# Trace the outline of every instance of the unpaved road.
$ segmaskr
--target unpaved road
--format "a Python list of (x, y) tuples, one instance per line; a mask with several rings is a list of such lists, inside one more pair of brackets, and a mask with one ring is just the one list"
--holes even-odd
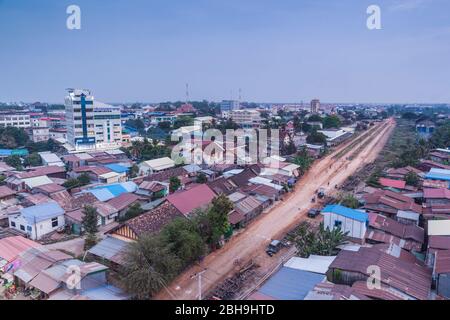
[[(202, 288), (203, 296), (227, 277), (234, 273), (236, 266), (233, 262), (237, 259), (243, 261), (270, 259), (265, 253), (265, 248), (271, 240), (279, 238), (289, 230), (306, 218), (306, 212), (311, 206), (311, 200), (314, 196), (317, 189), (324, 187), (329, 192), (334, 192), (334, 186), (342, 184), (349, 176), (366, 164), (374, 161), (386, 143), (395, 126), (395, 121), (391, 118), (382, 123), (373, 131), (371, 135), (355, 146), (339, 159), (332, 159), (339, 151), (343, 150), (348, 143), (340, 147), (330, 155), (315, 163), (309, 171), (298, 183), (295, 191), (267, 213), (261, 216), (249, 225), (244, 232), (233, 238), (221, 249), (207, 256), (200, 265), (195, 265), (179, 276), (165, 289), (163, 289), (154, 299), (170, 299), (193, 300), (198, 299), (198, 280), (191, 277), (198, 272), (206, 269), (202, 276)], [(351, 155), (353, 160), (346, 160)], [(354, 155), (355, 150), (360, 152)]]

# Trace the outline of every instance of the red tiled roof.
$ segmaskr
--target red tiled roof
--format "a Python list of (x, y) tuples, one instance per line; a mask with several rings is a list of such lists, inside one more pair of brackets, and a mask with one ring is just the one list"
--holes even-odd
[(140, 197), (134, 194), (130, 193), (124, 193), (119, 196), (108, 201), (107, 203), (115, 208), (119, 211), (120, 211), (130, 206), (134, 203), (140, 199)]
[(406, 182), (401, 180), (396, 180), (384, 178), (380, 178), (379, 181), (380, 184), (385, 187), (390, 187), (398, 189), (404, 189), (406, 185)]
[(185, 218), (170, 202), (166, 201), (161, 205), (142, 215), (132, 219), (126, 222), (125, 225), (129, 227), (138, 237), (143, 234), (150, 233), (156, 233), (160, 231), (165, 225), (171, 221), (176, 218)]
[(188, 190), (177, 192), (168, 196), (167, 199), (170, 203), (178, 209), (182, 214), (187, 215), (195, 209), (200, 208), (209, 204), (216, 196), (214, 192), (205, 184), (201, 184), (194, 187)]

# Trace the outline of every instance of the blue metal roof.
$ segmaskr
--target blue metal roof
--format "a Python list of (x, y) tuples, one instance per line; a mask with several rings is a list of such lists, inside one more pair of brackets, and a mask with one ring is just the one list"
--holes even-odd
[(436, 168), (432, 168), (426, 175), (425, 177), (426, 179), (437, 180), (450, 181), (450, 170), (440, 169)]
[(356, 210), (346, 207), (339, 205), (328, 205), (320, 212), (325, 213), (334, 213), (348, 218), (362, 222), (366, 222), (369, 220), (368, 215), (367, 213)]
[(64, 210), (58, 203), (54, 202), (50, 202), (41, 204), (22, 209), (21, 214), (27, 222), (28, 224), (32, 224), (47, 220), (53, 218), (57, 217), (64, 214)]
[(258, 292), (278, 300), (303, 300), (310, 290), (311, 291), (315, 286), (315, 285), (323, 281), (325, 276), (320, 274), (286, 267), (282, 267), (279, 271), (266, 282)]
[(91, 192), (98, 200), (103, 201), (107, 201), (114, 198), (119, 196), (124, 193), (131, 193), (136, 191), (138, 187), (134, 182), (130, 181), (122, 183), (107, 185), (99, 186), (86, 191)]
[(108, 164), (104, 166), (106, 167), (113, 171), (117, 173), (124, 173), (129, 171), (129, 168), (126, 167), (119, 164)]

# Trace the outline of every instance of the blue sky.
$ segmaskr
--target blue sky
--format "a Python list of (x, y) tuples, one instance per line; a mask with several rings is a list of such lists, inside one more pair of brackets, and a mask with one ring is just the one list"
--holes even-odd
[[(243, 100), (263, 102), (292, 102), (307, 101), (316, 97), (328, 102), (450, 102), (450, 0), (183, 0), (118, 0), (112, 1), (90, 0), (0, 0), (0, 101), (39, 101), (62, 102), (67, 87), (90, 88), (99, 100), (110, 102), (135, 101), (153, 102), (184, 99), (186, 82), (190, 85), (191, 98), (217, 101), (237, 97), (241, 87)], [(82, 14), (82, 30), (71, 31), (66, 28), (66, 7), (72, 4), (80, 5)], [(369, 31), (366, 27), (366, 8), (372, 4), (380, 5), (382, 12), (382, 30)]]

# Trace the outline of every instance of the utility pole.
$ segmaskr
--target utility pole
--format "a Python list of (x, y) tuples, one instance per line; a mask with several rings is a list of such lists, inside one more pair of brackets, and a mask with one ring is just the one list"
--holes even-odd
[(199, 296), (198, 300), (202, 300), (202, 276), (207, 270), (208, 269), (204, 269), (204, 270), (195, 274), (191, 276), (191, 279), (198, 278), (198, 284)]

